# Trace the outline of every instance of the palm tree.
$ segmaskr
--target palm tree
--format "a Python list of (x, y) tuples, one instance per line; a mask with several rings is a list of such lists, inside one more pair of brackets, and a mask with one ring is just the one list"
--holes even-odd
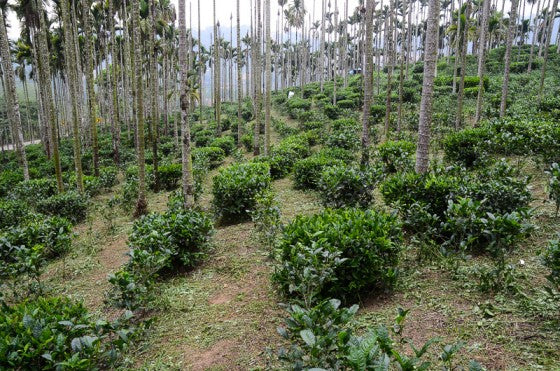
[(132, 6), (133, 48), (132, 47), (133, 55), (134, 76), (136, 80), (135, 85), (136, 110), (137, 132), (137, 141), (138, 181), (138, 198), (134, 215), (137, 217), (147, 213), (146, 189), (145, 174), (145, 149), (144, 126), (143, 78), (142, 69), (142, 51), (139, 0), (132, 0)]
[(255, 113), (254, 136), (254, 143), (253, 154), (256, 156), (260, 154), (260, 132), (262, 124), (262, 88), (261, 77), (262, 73), (261, 58), (261, 37), (262, 33), (261, 10), (261, 0), (256, 0), (256, 11), (257, 15), (256, 20), (256, 36), (253, 47), (254, 53), (253, 77), (255, 93)]
[(219, 22), (216, 22), (216, 0), (213, 0), (214, 34), (214, 63), (213, 67), (214, 73), (214, 102), (215, 116), (217, 127), (216, 126), (217, 135), (220, 136), (221, 134), (221, 109), (220, 78), (220, 71), (221, 67), (220, 54), (219, 50), (220, 48), (220, 42), (218, 32)]
[(75, 49), (72, 23), (71, 16), (71, 11), (68, 0), (62, 0), (60, 4), (62, 15), (64, 38), (64, 52), (71, 105), (74, 157), (76, 176), (77, 188), (80, 193), (84, 191), (81, 157), (81, 144), (78, 121), (80, 120), (78, 105), (79, 94), (78, 91), (78, 79), (76, 67), (78, 63), (75, 54)]
[(426, 33), (424, 48), (424, 69), (422, 95), (420, 106), (420, 111), (418, 135), (418, 141), (416, 155), (416, 162), (415, 169), (417, 173), (424, 173), (428, 170), (429, 158), (430, 132), (430, 125), (432, 118), (432, 105), (433, 87), (437, 62), (438, 38), (439, 4), (439, 0), (429, 0), (429, 6)]
[(462, 13), (462, 9), (459, 9), (460, 13), (458, 16), (458, 32), (462, 29), (459, 36), (460, 53), (459, 57), (461, 61), (460, 72), (461, 72), (457, 96), (458, 94), (457, 103), (457, 112), (455, 128), (458, 130), (462, 127), (463, 119), (463, 110), (464, 88), (464, 84), (466, 72), (466, 59), (468, 43), (468, 33), (469, 27), (468, 22), (471, 6), (470, 1), (468, 1), (464, 6), (464, 16)]
[(265, 63), (265, 125), (264, 152), (264, 154), (268, 156), (270, 143), (270, 132), (271, 110), (271, 48), (272, 40), (270, 34), (270, 0), (265, 0), (264, 7), (265, 5), (265, 36), (266, 40)]
[(479, 51), (478, 68), (478, 76), (479, 80), (477, 102), (476, 106), (475, 123), (478, 124), (480, 120), (482, 112), (482, 105), (484, 90), (484, 71), (486, 56), (486, 51), (488, 28), (488, 21), (490, 9), (490, 0), (482, 0), (483, 2), (482, 17), (480, 29), (479, 45), (480, 49)]
[(241, 148), (242, 144), (241, 139), (243, 126), (242, 123), (242, 61), (241, 43), (240, 30), (240, 0), (236, 0), (236, 38), (237, 58), (236, 62), (237, 66), (237, 146)]
[(544, 84), (544, 81), (548, 59), (549, 51), (550, 47), (549, 47), (552, 37), (552, 33), (554, 25), (555, 18), (558, 6), (558, 0), (553, 0), (552, 7), (550, 13), (550, 20), (549, 18), (546, 32), (544, 36), (544, 50), (543, 63), (541, 68), (541, 72), (538, 98), (539, 102), (542, 100), (542, 96)]
[(109, 92), (112, 96), (108, 101), (109, 105), (113, 142), (113, 158), (116, 165), (118, 165), (120, 161), (119, 149), (120, 145), (120, 120), (118, 107), (117, 90), (117, 61), (115, 47), (115, 26), (114, 15), (115, 17), (113, 2), (115, 0), (108, 0), (108, 16), (109, 30), (110, 34), (108, 39), (111, 56), (111, 66), (110, 75), (108, 80)]
[(181, 85), (181, 94), (180, 98), (181, 118), (182, 150), (182, 187), (185, 210), (194, 207), (194, 185), (192, 169), (191, 143), (189, 118), (190, 92), (191, 86), (189, 86), (188, 75), (187, 50), (187, 35), (185, 15), (185, 0), (179, 0), (179, 58)]
[(2, 67), (4, 74), (4, 78), (6, 85), (6, 102), (8, 118), (11, 122), (15, 140), (14, 145), (21, 165), (23, 170), (24, 180), (29, 180), (29, 172), (27, 159), (24, 144), (21, 118), (18, 99), (16, 91), (16, 86), (14, 72), (12, 65), (12, 61), (7, 33), (5, 14), (5, 10), (0, 5), (0, 54), (2, 61)]
[(84, 0), (82, 3), (82, 11), (84, 35), (85, 35), (84, 44), (84, 51), (86, 64), (85, 69), (87, 95), (88, 99), (88, 110), (92, 143), (93, 161), (94, 175), (99, 177), (99, 155), (98, 144), (97, 121), (96, 113), (97, 107), (97, 99), (94, 86), (93, 65), (94, 58), (93, 53), (93, 38), (91, 30), (91, 16), (90, 12), (91, 8), (91, 0)]
[(371, 106), (373, 98), (373, 74), (374, 70), (373, 61), (373, 19), (375, 4), (374, 0), (367, 0), (366, 5), (366, 25), (365, 54), (366, 58), (363, 78), (364, 90), (363, 110), (362, 121), (362, 156), (361, 161), (362, 165), (367, 165), (369, 162), (369, 131), (371, 115)]
[(510, 17), (509, 17), (507, 37), (506, 44), (506, 49), (504, 59), (505, 64), (504, 69), (504, 75), (502, 87), (502, 95), (500, 107), (500, 118), (504, 117), (506, 108), (508, 92), (508, 88), (510, 72), (511, 55), (512, 47), (513, 40), (516, 27), (517, 15), (518, 0), (512, 0), (511, 5)]

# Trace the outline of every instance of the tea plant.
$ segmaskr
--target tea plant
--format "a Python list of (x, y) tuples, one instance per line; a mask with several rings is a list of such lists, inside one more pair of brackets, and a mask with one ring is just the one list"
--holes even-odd
[(55, 195), (43, 200), (38, 201), (36, 208), (38, 212), (48, 215), (52, 215), (64, 217), (73, 223), (76, 224), (85, 220), (88, 203), (87, 197), (74, 191), (69, 191), (67, 192)]
[(555, 202), (556, 209), (555, 214), (557, 218), (559, 213), (560, 207), (560, 167), (557, 163), (553, 163), (550, 168), (547, 172), (549, 176), (548, 189), (549, 194), (549, 198)]
[(269, 191), (264, 191), (263, 193), (259, 194), (255, 197), (256, 203), (254, 210), (251, 211), (251, 218), (254, 224), (256, 232), (261, 242), (270, 247), (274, 247), (279, 236), (282, 231), (283, 227), (280, 219), (281, 217), (280, 207), (278, 202), (275, 198), (273, 192)]
[(373, 201), (373, 189), (380, 177), (378, 170), (372, 167), (364, 168), (360, 168), (342, 165), (327, 167), (323, 171), (319, 180), (318, 186), (323, 204), (328, 207), (351, 207), (355, 206), (366, 207)]

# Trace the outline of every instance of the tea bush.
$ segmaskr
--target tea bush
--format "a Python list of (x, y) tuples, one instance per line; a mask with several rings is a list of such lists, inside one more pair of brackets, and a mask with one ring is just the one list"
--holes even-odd
[(273, 179), (278, 179), (287, 176), (292, 170), (296, 161), (309, 156), (310, 152), (308, 138), (304, 136), (291, 136), (284, 139), (277, 145), (272, 147), (270, 151), (270, 155), (259, 159), (256, 161), (269, 163), (270, 168), (270, 172)]
[(269, 188), (271, 181), (269, 164), (263, 163), (256, 163), (239, 163), (233, 164), (221, 170), (214, 178), (212, 192), (214, 197), (213, 202), (214, 207), (218, 215), (227, 218), (245, 217), (249, 211), (254, 208), (256, 201), (255, 199), (256, 195)]
[(468, 168), (481, 164), (486, 157), (485, 142), (489, 140), (490, 134), (486, 128), (475, 128), (471, 129), (466, 129), (449, 135), (444, 139), (443, 144), (446, 159), (452, 162), (458, 162), (467, 167)]
[(113, 166), (108, 166), (110, 167), (104, 167), (99, 170), (99, 181), (101, 188), (108, 189), (115, 185), (117, 182), (117, 178), (118, 170), (117, 168)]
[(198, 148), (195, 148), (192, 150), (193, 162), (208, 161), (210, 168), (215, 168), (221, 165), (225, 158), (225, 153), (223, 149), (219, 147), (202, 147)]
[(294, 181), (296, 189), (318, 189), (322, 173), (325, 168), (336, 165), (343, 166), (344, 162), (341, 160), (333, 158), (324, 152), (320, 152), (310, 157), (297, 161), (294, 167)]
[(549, 198), (555, 202), (556, 209), (555, 216), (557, 217), (559, 212), (560, 206), (560, 167), (557, 163), (553, 163), (550, 168), (547, 172), (549, 176), (548, 189), (549, 194)]
[(0, 200), (0, 230), (1, 230), (7, 227), (15, 226), (19, 224), (26, 219), (29, 215), (30, 211), (25, 203), (19, 200), (11, 200)]
[(236, 147), (235, 140), (232, 136), (223, 136), (213, 140), (210, 144), (210, 147), (216, 147), (220, 148), (224, 151), (225, 155), (230, 155)]
[(290, 118), (295, 119), (297, 118), (297, 115), (299, 111), (308, 111), (311, 107), (311, 103), (309, 100), (296, 97), (293, 97), (287, 101), (287, 107), (288, 113)]
[(95, 321), (83, 305), (66, 298), (40, 298), (13, 305), (3, 304), (0, 316), (0, 369), (34, 369), (38, 370), (59, 369), (83, 369), (114, 368), (122, 351), (126, 350), (131, 340), (138, 334), (138, 330), (129, 326), (130, 318), (128, 314), (119, 321), (110, 322), (102, 320)]
[(28, 181), (24, 181), (17, 184), (10, 193), (10, 197), (13, 198), (24, 201), (31, 205), (35, 205), (38, 200), (45, 199), (54, 195), (57, 193), (57, 187), (56, 180), (48, 178), (42, 178), (38, 179), (33, 179)]
[(312, 297), (317, 299), (336, 297), (352, 300), (359, 294), (369, 290), (390, 286), (395, 283), (402, 239), (401, 229), (396, 217), (370, 210), (350, 209), (327, 209), (319, 214), (311, 216), (299, 216), (285, 227), (283, 235), (279, 242), (278, 255), (279, 263), (272, 278), (285, 293), (310, 302)]
[(558, 290), (560, 290), (560, 240), (554, 240), (550, 241), (546, 250), (543, 257), (543, 263), (550, 271), (547, 278), (552, 285)]
[(377, 155), (383, 164), (384, 166), (383, 173), (389, 174), (397, 172), (404, 172), (412, 170), (414, 166), (414, 162), (413, 157), (417, 146), (411, 142), (402, 140), (400, 141), (388, 141), (382, 144), (377, 147)]
[(54, 215), (63, 217), (75, 224), (85, 220), (86, 216), (88, 201), (86, 196), (82, 195), (75, 191), (70, 191), (52, 196), (43, 200), (38, 201), (36, 208), (38, 212), (48, 215)]
[(338, 208), (341, 207), (348, 207), (357, 206), (366, 207), (373, 201), (373, 190), (379, 177), (374, 168), (366, 168), (362, 169), (357, 167), (343, 165), (326, 167), (321, 174), (318, 184), (318, 187), (322, 201), (325, 206)]
[(255, 199), (256, 203), (254, 208), (251, 212), (251, 218), (255, 227), (255, 231), (261, 242), (270, 247), (274, 247), (279, 234), (281, 233), (283, 227), (280, 219), (281, 217), (280, 206), (272, 191), (268, 190), (256, 195)]
[(182, 176), (182, 164), (178, 163), (171, 164), (164, 164), (160, 165), (158, 169), (159, 173), (159, 177), (160, 187), (168, 191), (175, 189), (178, 185), (178, 183)]

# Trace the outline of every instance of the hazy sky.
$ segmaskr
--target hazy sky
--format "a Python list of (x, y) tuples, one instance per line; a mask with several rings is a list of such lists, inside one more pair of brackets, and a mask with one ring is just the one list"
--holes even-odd
[[(235, 28), (236, 16), (236, 0), (216, 0), (217, 19), (224, 28), (229, 28), (230, 22), (230, 15), (233, 15), (233, 23)], [(213, 23), (213, 19), (212, 15), (213, 9), (213, 5), (212, 0), (200, 0), (201, 12), (201, 25), (202, 29), (212, 27)], [(190, 1), (186, 0), (186, 6), (187, 28), (189, 25), (189, 4), (191, 4), (192, 14), (192, 27), (196, 30), (198, 26), (198, 7), (198, 0)], [(240, 0), (240, 16), (242, 25), (250, 25), (250, 0)], [(315, 2), (315, 18), (320, 18), (321, 0), (305, 0), (304, 3), (307, 11), (306, 20), (313, 14), (313, 5)], [(11, 39), (17, 38), (19, 34), (19, 22), (13, 12), (10, 12), (8, 17), (10, 26), (9, 33)], [(271, 32), (275, 33), (276, 15), (279, 8), (277, 0), (271, 0), (271, 15), (272, 19)], [(350, 14), (357, 5), (359, 0), (349, 0), (349, 12)], [(339, 14), (342, 16), (344, 0), (338, 0)], [(178, 0), (171, 0), (177, 10)], [(333, 9), (335, 5), (335, 0), (330, 0)], [(16, 0), (9, 0), (11, 4)], [(287, 1), (291, 4), (291, 0)]]

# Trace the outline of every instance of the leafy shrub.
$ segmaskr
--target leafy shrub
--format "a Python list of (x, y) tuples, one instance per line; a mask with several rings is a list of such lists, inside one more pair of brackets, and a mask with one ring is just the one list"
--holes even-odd
[(308, 111), (311, 107), (311, 103), (309, 100), (296, 97), (292, 97), (294, 98), (289, 99), (287, 103), (288, 115), (289, 113), (290, 118), (295, 119), (297, 118), (297, 115), (298, 111)]
[(340, 109), (337, 105), (333, 105), (333, 104), (328, 103), (323, 106), (323, 111), (326, 116), (330, 119), (334, 119), (333, 120), (338, 118), (340, 114)]
[(404, 172), (412, 170), (414, 165), (413, 158), (416, 148), (415, 143), (402, 140), (400, 141), (388, 141), (378, 146), (377, 150), (378, 156), (384, 165), (384, 173), (388, 174), (398, 172)]
[(369, 205), (373, 199), (373, 189), (377, 181), (378, 176), (372, 168), (363, 169), (342, 165), (337, 166), (331, 166), (324, 169), (319, 180), (318, 186), (323, 204), (330, 207), (339, 207), (358, 206), (365, 207)]
[[(192, 154), (193, 158), (193, 162), (208, 161), (210, 168), (215, 168), (221, 165), (225, 158), (225, 153), (223, 149), (219, 147), (202, 147), (193, 149)], [(205, 160), (202, 159), (204, 156)]]
[(25, 246), (29, 248), (39, 245), (44, 247), (43, 255), (47, 258), (53, 258), (61, 256), (70, 249), (72, 232), (72, 225), (65, 219), (58, 217), (51, 217), (45, 218), (41, 216), (35, 216), (33, 219), (23, 225), (9, 228), (0, 234), (0, 260), (10, 262), (11, 251), (15, 248), (21, 246)]
[(16, 185), (11, 192), (11, 197), (17, 199), (24, 201), (31, 205), (35, 205), (38, 200), (44, 199), (52, 196), (57, 193), (57, 185), (55, 179), (45, 178), (41, 178), (21, 182)]
[(469, 168), (482, 163), (486, 156), (484, 142), (489, 139), (490, 134), (486, 128), (474, 128), (472, 129), (466, 129), (449, 135), (444, 139), (443, 144), (446, 159), (453, 162), (458, 162)]
[(52, 196), (38, 202), (36, 207), (38, 212), (48, 215), (54, 215), (63, 217), (75, 224), (83, 221), (86, 217), (87, 206), (88, 202), (86, 197), (74, 191), (69, 191), (67, 192)]
[(546, 267), (550, 270), (550, 272), (547, 278), (555, 287), (555, 288), (560, 290), (560, 240), (554, 240), (550, 241), (546, 250), (543, 257), (543, 262)]
[(213, 227), (211, 218), (204, 213), (196, 210), (185, 210), (181, 208), (173, 208), (162, 214), (155, 213), (149, 214), (136, 221), (129, 239), (130, 250), (128, 254), (130, 258), (127, 264), (109, 277), (109, 281), (113, 286), (109, 293), (109, 301), (119, 306), (132, 310), (136, 309), (151, 299), (153, 285), (158, 275), (166, 269), (191, 268), (203, 257), (208, 246)]
[(280, 263), (273, 276), (274, 281), (279, 284), (284, 293), (294, 295), (309, 302), (314, 298), (327, 298), (332, 297), (355, 298), (360, 292), (391, 285), (395, 282), (401, 244), (401, 231), (396, 217), (369, 210), (351, 209), (328, 209), (319, 214), (311, 216), (299, 216), (285, 228), (283, 236), (279, 242), (279, 257)]
[(275, 245), (278, 236), (282, 230), (282, 225), (280, 219), (281, 215), (278, 201), (276, 200), (272, 191), (266, 190), (255, 197), (256, 204), (254, 208), (251, 212), (251, 218), (254, 224), (256, 232), (262, 242), (271, 247)]
[(99, 170), (99, 182), (101, 187), (107, 189), (111, 188), (113, 186), (117, 183), (117, 178), (118, 170), (115, 166), (112, 166), (108, 167), (104, 167)]
[(16, 185), (24, 180), (23, 177), (23, 172), (20, 170), (2, 170), (0, 173), (0, 197), (8, 195), (11, 190), (13, 190)]
[(223, 136), (213, 140), (210, 144), (210, 147), (216, 147), (220, 148), (224, 151), (225, 155), (230, 155), (236, 147), (234, 138), (230, 136)]
[(337, 106), (343, 109), (353, 109), (357, 107), (356, 101), (348, 99), (345, 99), (337, 101)]
[(253, 148), (253, 141), (254, 143), (253, 134), (251, 133), (246, 134), (242, 135), (241, 140), (242, 145), (244, 146), (247, 151), (251, 151)]
[(211, 143), (214, 138), (214, 133), (212, 130), (208, 129), (204, 129), (199, 131), (194, 134), (194, 136), (193, 140), (197, 147), (203, 147), (207, 146)]
[(348, 127), (346, 128), (342, 128), (337, 130), (333, 130), (328, 137), (326, 145), (330, 147), (334, 147), (343, 149), (353, 151), (357, 150), (360, 144), (359, 136), (356, 130), (352, 128)]
[(219, 215), (226, 218), (238, 217), (242, 217), (246, 216), (248, 211), (253, 209), (256, 203), (255, 199), (256, 195), (269, 188), (271, 180), (269, 164), (264, 163), (237, 163), (220, 170), (213, 180), (213, 204)]
[(74, 302), (66, 298), (40, 298), (11, 306), (4, 304), (0, 316), (0, 369), (82, 369), (113, 368), (121, 351), (125, 350), (137, 331), (128, 325), (130, 318), (129, 314), (120, 321), (109, 322), (102, 320), (94, 321), (83, 304)]
[(294, 168), (294, 177), (295, 187), (299, 189), (318, 189), (321, 176), (324, 169), (330, 166), (337, 165), (341, 166), (345, 163), (341, 160), (335, 159), (321, 152), (314, 155), (308, 158), (303, 159), (296, 162)]
[(178, 185), (178, 181), (182, 178), (182, 164), (178, 163), (173, 164), (164, 164), (160, 165), (158, 169), (159, 173), (159, 177), (160, 187), (168, 191), (175, 189)]
[(271, 177), (274, 179), (282, 178), (292, 171), (293, 167), (297, 160), (307, 157), (310, 153), (310, 150), (308, 142), (308, 137), (303, 136), (293, 136), (285, 138), (277, 145), (271, 148), (270, 154), (265, 160), (270, 166)]
[(19, 224), (28, 217), (30, 211), (29, 210), (24, 202), (17, 200), (0, 200), (0, 230), (11, 226), (15, 226)]
[(553, 163), (547, 173), (549, 174), (549, 180), (548, 184), (549, 198), (554, 201), (556, 206), (556, 210), (555, 214), (557, 217), (560, 207), (560, 167), (557, 163)]

